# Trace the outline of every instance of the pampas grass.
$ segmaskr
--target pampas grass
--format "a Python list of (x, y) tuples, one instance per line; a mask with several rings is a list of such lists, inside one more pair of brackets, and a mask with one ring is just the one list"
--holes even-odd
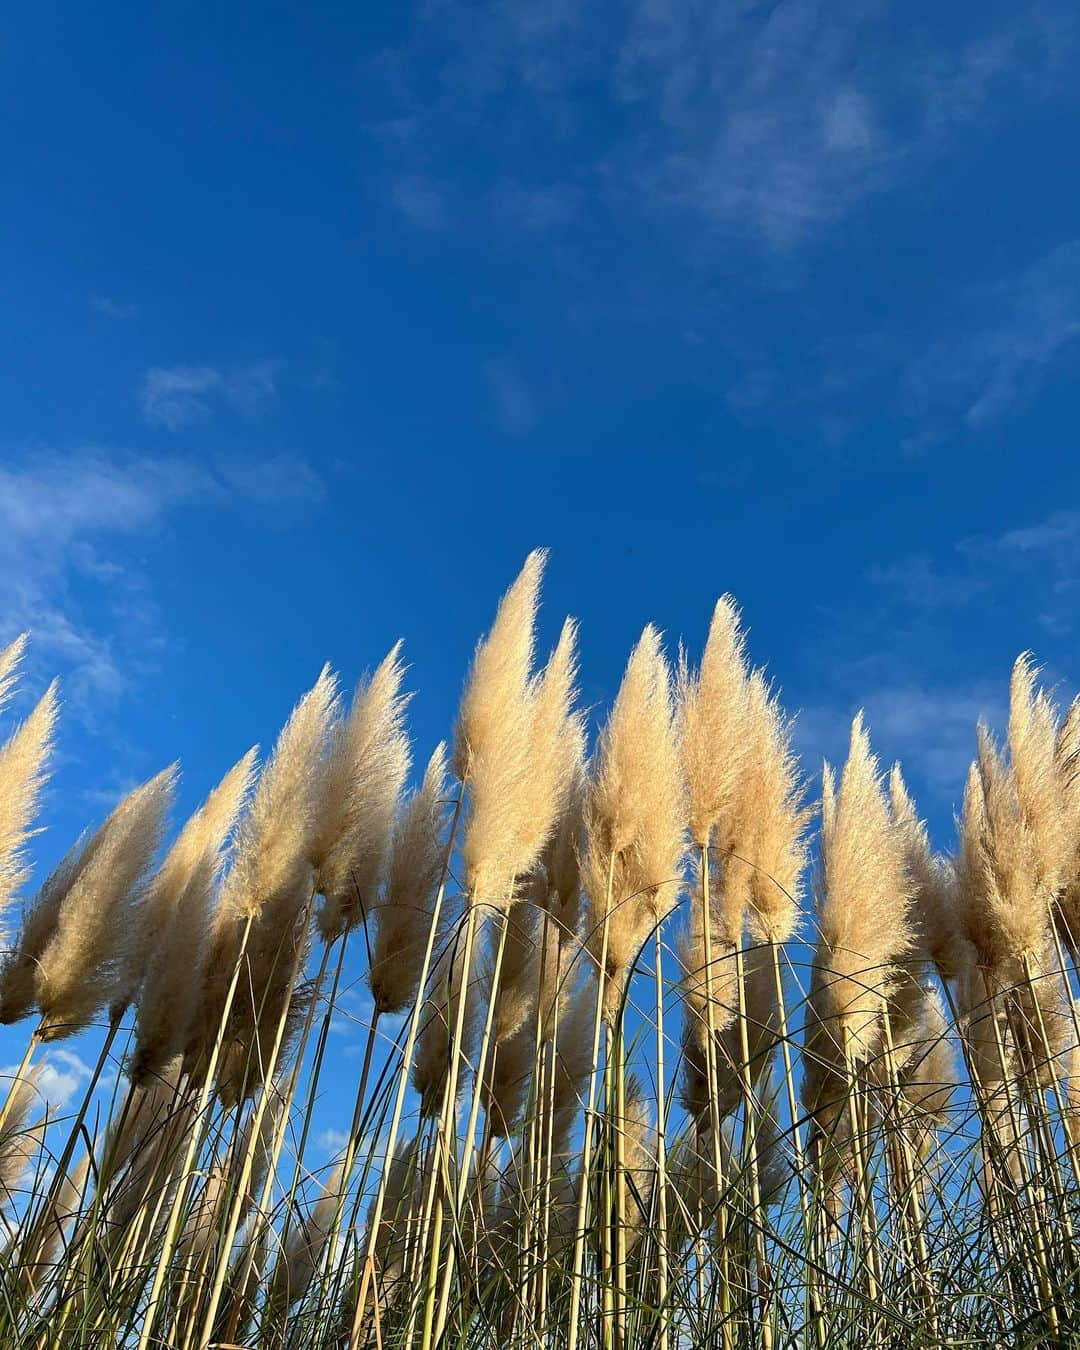
[(0, 1019), (10, 1021), (24, 1015), (35, 1005), (40, 1012), (39, 1034), (50, 1039), (73, 1034), (82, 1028), (124, 988), (130, 968), (126, 960), (131, 927), (139, 922), (136, 909), (161, 840), (177, 774), (173, 765), (126, 796), (94, 835), (71, 852), (54, 872), (27, 911), (20, 931), (0, 970)]
[[(4, 920), (6, 912), (31, 873), (24, 854), (47, 775), (46, 765), (52, 749), (58, 710), (58, 684), (54, 680), (25, 720), (0, 747), (0, 941), (4, 938)], [(0, 689), (3, 684), (3, 662), (0, 658)]]
[[(840, 777), (825, 765), (817, 830), (790, 718), (748, 646), (733, 599), (718, 602), (698, 668), (683, 654), (674, 679), (655, 628), (644, 629), (593, 746), (577, 702), (577, 624), (567, 620), (545, 665), (535, 666), (542, 553), (533, 553), (503, 599), (466, 680), (450, 758), (438, 745), (413, 792), (399, 645), (360, 683), (346, 711), (329, 667), (296, 707), (259, 774), (253, 750), (239, 760), (164, 848), (176, 766), (141, 785), (68, 851), (28, 901), (0, 965), (0, 1017), (27, 1021), (26, 1053), (0, 1079), (0, 1342), (13, 1345), (242, 1346), (423, 1350), (452, 1345), (615, 1350), (715, 1347), (1060, 1344), (1078, 1318), (1080, 1023), (1076, 1005), (1080, 704), (1061, 715), (1028, 654), (1013, 667), (1006, 739), (979, 728), (953, 852), (933, 840), (899, 764), (883, 776), (860, 715)], [(55, 685), (0, 747), (0, 895), (9, 902), (25, 892), (43, 814), (42, 787), (56, 725)], [(81, 1104), (47, 1106), (53, 1041), (102, 1015), (108, 1021)], [(327, 1165), (320, 1138), (343, 1076), (355, 1101)], [(0, 651), (0, 704), (13, 691), (25, 642)], [(356, 1060), (336, 1052), (351, 1021), (361, 1027)], [(817, 865), (810, 913), (803, 902), (811, 856)]]
[(408, 698), (399, 690), (404, 675), (398, 642), (370, 678), (358, 685), (349, 714), (333, 730), (322, 790), (323, 798), (312, 849), (317, 889), (325, 898), (319, 914), (319, 930), (326, 941), (357, 925), (373, 902), (383, 879), (399, 799), (410, 768), (410, 747), (402, 725)]

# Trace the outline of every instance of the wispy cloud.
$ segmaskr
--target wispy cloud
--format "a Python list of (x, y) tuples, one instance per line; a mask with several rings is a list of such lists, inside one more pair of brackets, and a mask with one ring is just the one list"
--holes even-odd
[[(1066, 90), (1080, 39), (1080, 27), (1066, 4), (1043, 0), (1004, 13), (990, 9), (968, 38), (958, 42), (952, 26), (908, 23), (900, 12), (875, 0), (850, 0), (831, 6), (800, 0), (765, 6), (695, 6), (628, 0), (598, 15), (580, 0), (562, 0), (541, 7), (517, 0), (493, 8), (444, 0), (426, 9), (420, 42), (442, 54), (436, 94), (413, 88), (407, 54), (398, 53), (392, 82), (401, 113), (380, 123), (384, 143), (402, 156), (393, 197), (403, 214), (430, 229), (453, 223), (425, 170), (447, 139), (485, 127), (497, 102), (500, 128), (527, 121), (566, 164), (604, 188), (610, 210), (622, 217), (677, 211), (712, 228), (747, 232), (783, 250), (946, 154), (979, 120), (994, 120), (1007, 93), (1038, 100)], [(567, 198), (509, 198), (511, 213), (528, 232), (537, 220), (564, 221)], [(495, 156), (497, 180), (507, 177), (507, 164)]]
[(540, 405), (535, 391), (525, 379), (516, 363), (508, 358), (496, 358), (485, 363), (484, 375), (488, 384), (497, 419), (502, 430), (510, 436), (525, 436), (534, 429), (540, 418)]
[(578, 219), (584, 204), (584, 194), (580, 188), (567, 183), (526, 184), (513, 179), (501, 179), (493, 188), (491, 194), (491, 207), (497, 221), (518, 230), (534, 233), (542, 233), (572, 224)]
[(125, 320), (134, 317), (138, 312), (138, 307), (134, 304), (120, 301), (108, 296), (95, 294), (89, 297), (90, 307), (96, 312), (108, 318), (116, 320)]
[[(127, 682), (120, 650), (150, 650), (161, 642), (161, 623), (148, 578), (120, 545), (156, 528), (170, 514), (196, 506), (223, 509), (247, 503), (258, 509), (318, 505), (325, 490), (316, 472), (303, 460), (287, 456), (198, 462), (188, 458), (122, 455), (90, 448), (76, 453), (27, 455), (0, 466), (0, 639), (30, 628), (35, 654), (68, 674), (68, 699), (116, 694)], [(97, 590), (110, 616), (106, 626), (89, 618), (82, 597), (88, 587)]]
[(726, 392), (729, 406), (742, 422), (798, 426), (802, 434), (812, 425), (827, 444), (843, 446), (871, 421), (889, 426), (895, 446), (912, 455), (925, 454), (947, 443), (963, 443), (1022, 413), (1050, 381), (1080, 369), (1080, 240), (1072, 240), (1033, 260), (977, 282), (954, 286), (927, 301), (915, 315), (894, 317), (875, 328), (811, 333), (790, 362), (774, 356), (766, 362), (732, 344), (742, 371)]
[(1056, 510), (1044, 519), (994, 534), (967, 536), (934, 558), (921, 553), (871, 571), (870, 579), (911, 611), (941, 611), (965, 605), (975, 597), (1000, 596), (1011, 609), (1035, 616), (1042, 627), (1056, 636), (1075, 630), (1080, 607), (1080, 508)]
[(978, 431), (1032, 398), (1050, 369), (1066, 362), (1080, 363), (1080, 242), (1074, 239), (1012, 275), (970, 291), (953, 322), (908, 368), (901, 391), (906, 411), (921, 425), (921, 446), (942, 437), (959, 424)]
[(935, 805), (952, 806), (960, 801), (967, 767), (975, 752), (977, 723), (981, 720), (1001, 727), (1006, 715), (1007, 672), (997, 683), (980, 680), (967, 687), (952, 684), (927, 687), (926, 683), (899, 683), (877, 687), (865, 694), (806, 707), (796, 722), (796, 741), (810, 771), (818, 771), (824, 758), (837, 765), (846, 757), (851, 720), (859, 709), (863, 709), (875, 750), (885, 765), (899, 760), (910, 775), (928, 790)]
[(276, 393), (276, 382), (283, 363), (275, 358), (227, 370), (207, 365), (180, 365), (169, 367), (151, 367), (143, 376), (140, 389), (140, 403), (147, 423), (174, 431), (186, 425), (208, 419), (215, 405), (224, 405), (247, 416), (254, 416)]
[(451, 217), (446, 189), (429, 176), (419, 173), (409, 173), (400, 177), (391, 184), (390, 195), (392, 203), (409, 224), (424, 230), (436, 230), (444, 228), (449, 222)]

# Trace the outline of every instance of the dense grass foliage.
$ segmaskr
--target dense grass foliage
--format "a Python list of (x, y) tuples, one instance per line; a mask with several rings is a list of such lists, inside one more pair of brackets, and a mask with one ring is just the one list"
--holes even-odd
[[(827, 768), (812, 802), (776, 692), (750, 661), (731, 598), (718, 602), (700, 660), (669, 663), (657, 630), (646, 628), (595, 739), (577, 707), (576, 627), (569, 619), (547, 662), (536, 663), (534, 628), (544, 556), (530, 554), (472, 662), (450, 748), (437, 746), (412, 792), (403, 667), (396, 647), (346, 701), (328, 668), (297, 705), (269, 756), (244, 755), (178, 832), (169, 823), (176, 765), (135, 789), (31, 892), (29, 851), (60, 709), (54, 685), (0, 748), (0, 907), (10, 923), (0, 958), (0, 1019), (27, 1027), (24, 1060), (0, 1085), (0, 1345), (21, 1346), (568, 1347), (800, 1347), (1066, 1344), (1080, 1320), (1080, 1037), (1075, 988), (1080, 906), (1080, 705), (1061, 715), (1026, 656), (1015, 664), (1005, 744), (980, 727), (953, 853), (934, 851), (898, 766), (882, 774), (860, 716), (841, 772)], [(81, 1100), (61, 1114), (46, 1108), (39, 1075), (50, 1044), (81, 1034), (98, 1062)], [(354, 1006), (356, 967), (368, 989), (359, 1058), (333, 1056), (330, 1026)], [(330, 1083), (346, 1107), (331, 1161), (314, 1167), (313, 1121)], [(18, 682), (25, 640), (0, 653), (0, 713)]]

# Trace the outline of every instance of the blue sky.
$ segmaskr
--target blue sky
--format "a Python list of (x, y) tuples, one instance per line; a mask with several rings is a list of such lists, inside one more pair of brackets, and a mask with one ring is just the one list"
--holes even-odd
[(552, 547), (542, 628), (550, 641), (568, 611), (581, 619), (585, 700), (602, 708), (646, 619), (697, 646), (716, 596), (730, 589), (744, 606), (754, 659), (768, 663), (799, 720), (808, 769), (843, 754), (847, 720), (863, 705), (881, 757), (902, 759), (939, 843), (947, 844), (978, 715), (1001, 724), (1010, 661), (1029, 647), (1070, 694), (1080, 589), (1080, 186), (1079, 14), (1073, 4), (695, 3), (297, 4), (78, 6), (41, 0), (8, 15), (0, 58), (0, 111), (4, 125), (0, 356), (0, 636), (35, 631), (29, 695), (55, 670), (64, 678), (62, 750), (39, 851), (45, 863), (131, 784), (179, 756), (187, 808), (251, 742), (266, 743), (326, 659), (350, 682), (405, 637), (418, 759), (448, 730), (467, 659), (499, 593), (533, 545)]

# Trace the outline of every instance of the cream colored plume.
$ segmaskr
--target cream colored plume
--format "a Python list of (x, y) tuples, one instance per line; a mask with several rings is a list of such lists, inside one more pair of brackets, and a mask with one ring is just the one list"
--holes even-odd
[(684, 851), (685, 789), (673, 715), (669, 672), (657, 630), (649, 625), (633, 651), (609, 718), (600, 736), (585, 808), (586, 850), (584, 876), (589, 902), (586, 942), (595, 961), (600, 962), (607, 934), (604, 1003), (605, 1017), (611, 1021), (621, 1003), (628, 972), (652, 926), (676, 905), (683, 882), (681, 872)]
[(656, 1131), (653, 1125), (647, 1096), (638, 1078), (632, 1074), (626, 1078), (624, 1109), (614, 1126), (620, 1131), (625, 1183), (627, 1192), (627, 1217), (626, 1252), (631, 1253), (649, 1229), (652, 1207), (652, 1194), (656, 1179)]
[[(700, 1049), (703, 1063), (710, 1023), (715, 1034), (723, 1033), (731, 1026), (737, 1015), (737, 976), (736, 951), (742, 935), (741, 930), (731, 935), (713, 898), (720, 888), (717, 877), (723, 870), (710, 858), (710, 931), (711, 965), (707, 960), (704, 897), (700, 859), (695, 859), (694, 871), (696, 880), (692, 893), (687, 924), (679, 934), (678, 951), (687, 1039), (696, 1039)], [(687, 1072), (691, 1081), (696, 1073), (697, 1061), (692, 1057), (687, 1059)], [(710, 993), (712, 1001), (711, 1017), (709, 1005)], [(718, 889), (711, 890), (715, 880)]]
[(568, 792), (566, 743), (575, 737), (573, 708), (576, 672), (576, 626), (568, 619), (546, 669), (535, 678), (519, 660), (508, 661), (497, 670), (501, 681), (496, 683), (485, 658), (500, 644), (510, 644), (512, 656), (527, 647), (530, 658), (536, 598), (533, 587), (531, 608), (521, 610), (520, 623), (529, 622), (528, 644), (515, 630), (503, 631), (501, 621), (506, 602), (523, 583), (520, 577), (501, 607), (494, 626), (479, 654), (463, 702), (461, 726), (466, 725), (466, 708), (498, 707), (502, 715), (484, 718), (468, 736), (468, 765), (469, 805), (462, 846), (466, 889), (473, 900), (505, 910), (515, 892), (516, 879), (533, 870), (552, 834)]
[(25, 632), (16, 638), (7, 646), (0, 651), (0, 713), (5, 708), (19, 679), (19, 668), (24, 657), (30, 634)]
[(1017, 782), (1005, 758), (985, 726), (980, 726), (978, 758), (968, 777), (961, 823), (961, 847), (957, 871), (957, 901), (965, 935), (974, 947), (982, 967), (1012, 980), (1025, 954), (1038, 957), (1044, 953), (1049, 936), (1049, 905), (1055, 894), (1043, 869), (1040, 842), (1024, 817), (1019, 798)]
[(270, 1282), (268, 1300), (272, 1308), (284, 1309), (303, 1297), (311, 1283), (327, 1243), (338, 1207), (344, 1171), (343, 1164), (339, 1163), (323, 1186), (312, 1208), (299, 1224), (294, 1224), (288, 1235)]
[[(456, 1031), (459, 1007), (464, 981), (465, 942), (461, 922), (441, 940), (441, 948), (429, 976), (416, 1044), (412, 1073), (413, 1086), (420, 1095), (422, 1114), (437, 1113), (442, 1103), (449, 1068), (451, 1036)], [(469, 1056), (468, 1048), (475, 1036), (481, 976), (470, 971), (465, 994), (465, 1009), (463, 1025), (464, 1044), (457, 1052)]]
[(273, 752), (263, 770), (247, 813), (240, 820), (211, 935), (210, 951), (200, 1010), (186, 1054), (192, 1069), (215, 1035), (240, 944), (245, 920), (252, 920), (247, 942), (243, 991), (234, 1001), (226, 1031), (230, 1044), (218, 1071), (218, 1087), (234, 1101), (255, 1090), (281, 1018), (288, 1018), (286, 1035), (298, 1029), (302, 991), (293, 987), (293, 970), (302, 971), (310, 939), (309, 908), (314, 898), (315, 872), (310, 860), (319, 814), (329, 734), (336, 714), (335, 680), (326, 666), (311, 690), (300, 700), (278, 738)]
[(496, 1042), (486, 1064), (483, 1096), (489, 1131), (493, 1139), (510, 1139), (524, 1106), (534, 1065), (536, 1043), (534, 1026), (523, 1023), (510, 1036)]
[(40, 1220), (27, 1235), (27, 1239), (19, 1254), (21, 1277), (31, 1289), (38, 1287), (48, 1276), (49, 1270), (58, 1263), (66, 1243), (70, 1228), (84, 1206), (90, 1181), (91, 1154), (87, 1152), (71, 1172), (65, 1174), (55, 1194), (48, 1199)]
[(690, 837), (700, 850), (713, 842), (725, 856), (735, 844), (738, 785), (749, 751), (744, 725), (747, 709), (747, 677), (744, 636), (740, 627), (740, 615), (733, 598), (725, 594), (715, 606), (699, 671), (691, 674), (682, 660), (679, 683), (682, 749), (687, 784)]
[(97, 835), (80, 837), (47, 877), (34, 901), (25, 909), (21, 928), (12, 945), (0, 961), (0, 1023), (8, 1024), (18, 1021), (30, 1012), (34, 1003), (34, 982), (38, 958), (55, 932), (60, 908), (81, 868), (88, 860), (100, 842), (100, 830)]
[(540, 583), (547, 555), (545, 550), (535, 550), (528, 555), (520, 574), (501, 600), (491, 630), (478, 646), (460, 705), (453, 749), (452, 770), (461, 781), (471, 777), (476, 756), (505, 737), (508, 726), (521, 717), (520, 706), (529, 687), (534, 649), (534, 632)]
[(742, 835), (735, 848), (749, 863), (747, 918), (751, 935), (756, 941), (785, 943), (794, 935), (799, 919), (802, 881), (807, 859), (806, 831), (814, 810), (805, 804), (806, 783), (801, 779), (798, 762), (791, 745), (791, 725), (768, 686), (763, 672), (757, 669), (750, 678), (747, 691), (746, 734), (752, 756), (744, 774), (739, 815), (742, 820)]
[(161, 1194), (168, 1188), (177, 1158), (182, 1156), (187, 1131), (194, 1126), (194, 1100), (182, 1072), (181, 1061), (177, 1058), (143, 1086), (133, 1088), (128, 1109), (110, 1124), (98, 1181), (98, 1192), (107, 1193), (109, 1222), (123, 1228), (150, 1194)]
[(902, 837), (892, 821), (861, 713), (853, 721), (849, 753), (837, 792), (834, 788), (832, 771), (826, 764), (823, 776), (821, 871), (817, 900), (819, 938), (815, 950), (806, 1023), (803, 1101), (813, 1111), (835, 1096), (833, 1078), (849, 1058), (857, 1062), (875, 1054), (880, 1041), (882, 1011), (897, 979), (896, 966), (909, 952), (912, 938), (910, 906), (912, 887), (906, 870)]
[(920, 819), (898, 763), (891, 768), (889, 783), (891, 817), (903, 843), (905, 865), (913, 888), (912, 920), (914, 952), (924, 959), (932, 962), (942, 980), (953, 980), (970, 957), (968, 945), (962, 933), (957, 909), (955, 871), (950, 862), (932, 851), (925, 823)]
[(310, 857), (319, 819), (324, 759), (337, 706), (336, 680), (327, 665), (310, 691), (300, 700), (277, 739), (272, 755), (262, 771), (249, 809), (239, 824), (231, 867), (223, 887), (222, 904), (227, 913), (258, 919), (268, 904), (294, 909), (308, 898), (314, 877)]
[(375, 909), (371, 957), (367, 977), (379, 1013), (403, 1012), (416, 993), (434, 909), (435, 897), (446, 861), (447, 773), (445, 744), (437, 745), (427, 765), (421, 787), (409, 801), (395, 831), (384, 892)]
[(1056, 758), (1065, 826), (1065, 844), (1063, 874), (1056, 912), (1059, 931), (1068, 949), (1074, 953), (1080, 948), (1080, 695), (1073, 700), (1059, 732), (1056, 750)]
[(121, 969), (126, 925), (138, 919), (134, 909), (159, 846), (176, 782), (176, 766), (171, 766), (126, 796), (90, 840), (72, 850), (48, 880), (25, 916), (22, 928), (0, 971), (0, 1018), (10, 1021), (24, 1015), (35, 1002), (42, 1013), (41, 1032), (50, 1039), (75, 1033), (115, 997)]
[(193, 1278), (198, 1278), (210, 1245), (216, 1238), (223, 1214), (223, 1206), (227, 1201), (228, 1169), (220, 1162), (213, 1162), (208, 1169), (196, 1199), (186, 1215), (177, 1250), (178, 1264)]
[(0, 1132), (0, 1209), (14, 1209), (20, 1201), (19, 1186), (43, 1143), (42, 1126), (31, 1127), (28, 1123), (31, 1113), (42, 1099), (38, 1085), (41, 1067), (34, 1067), (13, 1085), (6, 1079), (0, 1079), (0, 1092), (6, 1101), (10, 1090), (10, 1100)]
[(566, 933), (576, 931), (580, 917), (582, 888), (581, 863), (583, 848), (584, 810), (588, 781), (585, 766), (585, 735), (583, 723), (575, 718), (570, 721), (563, 742), (566, 761), (560, 780), (566, 785), (564, 803), (558, 820), (542, 856), (538, 875), (544, 885), (534, 896)]
[[(46, 766), (53, 747), (58, 707), (57, 684), (54, 680), (31, 713), (0, 748), (0, 944), (6, 943), (7, 937), (3, 922), (6, 911), (29, 876), (30, 870), (24, 851), (25, 842), (34, 832), (31, 827), (47, 777)], [(3, 665), (0, 657), (0, 686)]]
[(348, 716), (335, 726), (325, 773), (322, 804), (312, 852), (319, 892), (325, 899), (319, 914), (320, 932), (329, 941), (358, 924), (374, 901), (384, 876), (398, 804), (410, 767), (410, 750), (403, 720), (409, 696), (400, 692), (405, 670), (401, 663), (399, 641), (367, 681), (360, 681)]
[(153, 861), (160, 846), (168, 812), (174, 797), (177, 773), (175, 764), (135, 790), (117, 807), (102, 828), (102, 841), (73, 883), (59, 910), (56, 933), (40, 957), (35, 978), (36, 1000), (42, 1014), (42, 1030), (53, 1036), (69, 1035), (88, 1023), (98, 1008), (114, 1002), (123, 974), (129, 925), (142, 921), (138, 909)]
[(135, 1084), (162, 1070), (167, 1062), (184, 1049), (200, 996), (202, 971), (207, 955), (208, 926), (213, 895), (224, 862), (226, 845), (251, 787), (257, 751), (253, 747), (225, 776), (185, 825), (151, 884), (138, 927), (145, 935), (140, 939), (132, 968), (143, 975), (138, 983), (135, 1040), (129, 1064), (129, 1075)]
[(1035, 667), (1030, 653), (1023, 653), (1015, 661), (1010, 684), (1009, 755), (1019, 811), (1025, 826), (1033, 837), (1041, 888), (1048, 899), (1058, 893), (1067, 864), (1071, 841), (1071, 833), (1057, 760), (1058, 716), (1056, 708), (1047, 691), (1036, 686), (1040, 671)]
[(435, 897), (445, 862), (445, 822), (447, 818), (447, 758), (444, 744), (440, 741), (428, 762), (420, 788), (411, 798), (394, 833), (385, 887), (374, 912), (375, 928), (367, 980), (378, 1012), (402, 1012), (416, 993), (435, 906)]

